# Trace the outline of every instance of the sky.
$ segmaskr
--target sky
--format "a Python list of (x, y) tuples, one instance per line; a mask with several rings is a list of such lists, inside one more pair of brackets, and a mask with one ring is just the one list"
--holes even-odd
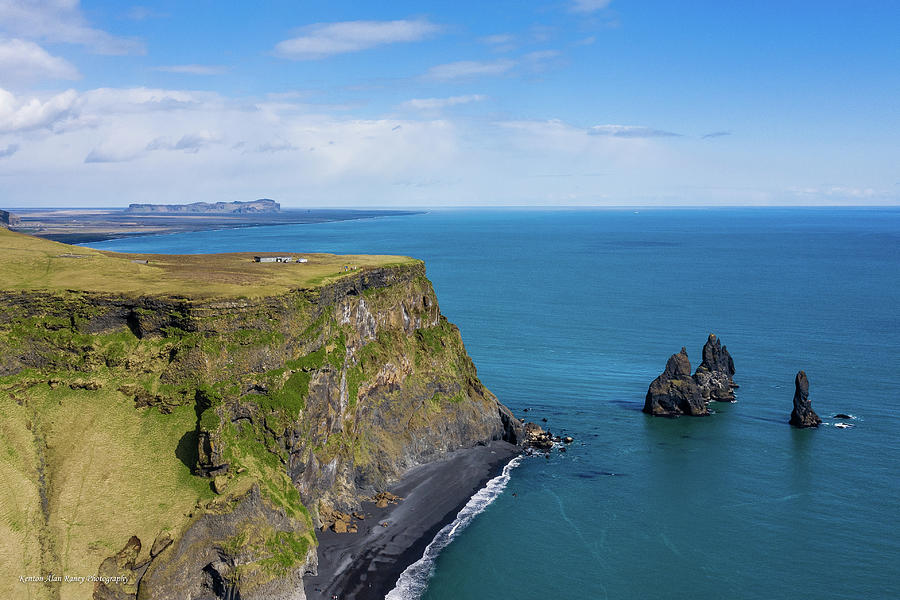
[(281, 1), (245, 3), (205, 0), (145, 2), (56, 0), (0, 0), (0, 207), (114, 207), (136, 202), (172, 203), (273, 198), (286, 207), (894, 205), (900, 205), (900, 2), (720, 2), (609, 0), (318, 2)]

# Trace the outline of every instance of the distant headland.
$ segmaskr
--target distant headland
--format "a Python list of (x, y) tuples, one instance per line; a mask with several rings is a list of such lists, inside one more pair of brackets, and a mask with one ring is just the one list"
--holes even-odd
[(140, 204), (132, 203), (124, 212), (131, 214), (235, 214), (248, 214), (279, 213), (281, 208), (279, 203), (269, 199), (260, 199), (253, 201), (241, 201), (209, 203), (205, 202), (196, 202), (188, 204)]
[(265, 198), (250, 201), (198, 202), (183, 204), (166, 204), (132, 203), (126, 208), (110, 208), (94, 209), (82, 208), (17, 210), (16, 215), (0, 209), (0, 226), (47, 239), (69, 243), (87, 243), (115, 238), (261, 226), (316, 223), (416, 214), (416, 211), (352, 209), (294, 208), (281, 209), (281, 204), (272, 199)]

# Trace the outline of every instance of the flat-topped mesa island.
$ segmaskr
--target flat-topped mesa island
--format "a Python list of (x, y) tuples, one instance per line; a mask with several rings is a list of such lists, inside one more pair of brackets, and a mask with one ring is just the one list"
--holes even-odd
[[(0, 426), (9, 449), (0, 458), (5, 519), (0, 521), (2, 572), (100, 576), (93, 586), (0, 579), (1, 597), (182, 599), (202, 597), (305, 598), (303, 579), (316, 572), (323, 515), (362, 510), (363, 502), (386, 490), (402, 488), (426, 506), (429, 485), (478, 486), (517, 453), (523, 426), (482, 384), (457, 329), (442, 315), (422, 261), (400, 256), (358, 256), (279, 252), (272, 255), (304, 256), (306, 263), (259, 263), (244, 253), (187, 256), (120, 254), (62, 244), (0, 229)], [(325, 561), (332, 574), (318, 573), (332, 584), (341, 576), (358, 579), (369, 567), (334, 558)], [(452, 515), (452, 509), (410, 529), (409, 547), (417, 545)], [(436, 475), (467, 464), (463, 482)], [(434, 465), (435, 472), (421, 472), (403, 488), (405, 474), (422, 465)], [(385, 531), (403, 531), (402, 510)], [(396, 535), (390, 550), (401, 554)]]
[(281, 208), (280, 204), (270, 199), (261, 199), (252, 201), (214, 202), (216, 203), (198, 202), (186, 204), (147, 204), (131, 203), (124, 212), (130, 214), (234, 214), (238, 215), (243, 214), (278, 213)]

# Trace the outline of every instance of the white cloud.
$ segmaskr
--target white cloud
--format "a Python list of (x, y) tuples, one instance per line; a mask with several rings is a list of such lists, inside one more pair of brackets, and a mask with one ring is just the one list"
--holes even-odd
[(299, 150), (300, 149), (288, 141), (283, 139), (277, 139), (257, 145), (256, 149), (257, 152), (266, 153), (274, 153), (278, 152)]
[(44, 79), (58, 79), (73, 80), (81, 78), (79, 72), (72, 64), (61, 58), (51, 55), (38, 45), (32, 42), (19, 39), (0, 39), (0, 79), (8, 85), (14, 82), (29, 82)]
[(516, 39), (514, 35), (510, 34), (495, 34), (480, 38), (480, 42), (490, 45), (505, 45), (512, 44)]
[(46, 128), (50, 128), (60, 121), (72, 116), (77, 98), (77, 94), (73, 89), (54, 96), (44, 101), (37, 97), (25, 98), (18, 98), (10, 92), (0, 88), (0, 133), (17, 132)]
[(620, 125), (599, 125), (591, 127), (588, 131), (589, 135), (618, 137), (623, 138), (641, 138), (664, 137), (680, 137), (681, 134), (642, 126)]
[(314, 24), (301, 29), (301, 35), (278, 43), (275, 48), (275, 55), (294, 60), (315, 60), (338, 54), (354, 52), (392, 43), (419, 41), (438, 31), (438, 26), (426, 20), (396, 20), (392, 21), (354, 21)]
[(85, 158), (83, 163), (114, 163), (125, 162), (133, 160), (140, 155), (140, 150), (136, 148), (126, 148), (120, 147), (113, 143), (106, 143), (91, 150)]
[(515, 35), (509, 34), (495, 34), (479, 38), (479, 41), (484, 44), (489, 46), (494, 52), (503, 53), (513, 51), (518, 46), (519, 40)]
[(4, 148), (0, 149), (0, 158), (5, 158), (11, 156), (17, 152), (19, 148), (19, 144), (9, 144)]
[(818, 198), (864, 200), (872, 200), (891, 197), (891, 193), (886, 190), (881, 190), (869, 187), (858, 187), (834, 185), (823, 185), (825, 186), (802, 187), (797, 187), (789, 188), (788, 192), (794, 195), (807, 198), (811, 200)]
[(43, 40), (54, 43), (69, 43), (81, 45), (96, 53), (113, 55), (132, 54), (144, 54), (144, 45), (136, 40), (118, 37), (101, 30), (90, 27), (81, 11), (78, 0), (0, 0), (0, 29), (10, 36)]
[(171, 16), (167, 13), (156, 11), (144, 6), (132, 6), (126, 13), (126, 18), (137, 21), (141, 21), (156, 18), (165, 18)]
[(486, 99), (485, 95), (471, 95), (455, 96), (444, 98), (435, 98), (413, 99), (407, 101), (401, 104), (401, 107), (410, 109), (421, 110), (439, 110), (446, 107), (482, 101)]
[(137, 88), (100, 88), (84, 92), (79, 99), (79, 104), (87, 115), (95, 115), (99, 116), (122, 113), (144, 113), (154, 111), (172, 111), (208, 108), (221, 105), (223, 101), (216, 93), (139, 87)]
[(460, 61), (433, 66), (425, 74), (423, 78), (442, 81), (469, 79), (480, 77), (499, 76), (511, 74), (515, 71), (521, 74), (528, 71), (535, 72), (545, 69), (548, 61), (563, 55), (559, 50), (547, 49), (526, 53), (516, 59), (504, 58), (487, 61)]
[(181, 150), (187, 153), (197, 153), (199, 150), (212, 144), (221, 143), (224, 137), (219, 133), (206, 130), (185, 134), (177, 141), (164, 137), (156, 138), (149, 143), (146, 148), (148, 150)]
[(541, 62), (553, 58), (555, 58), (561, 55), (561, 51), (549, 49), (551, 50), (546, 50), (534, 51), (523, 55), (522, 59), (533, 63), (536, 62)]
[(197, 75), (219, 75), (227, 72), (228, 68), (221, 65), (209, 65), (187, 64), (185, 65), (173, 65), (152, 67), (152, 70), (171, 73)]
[(595, 12), (595, 11), (606, 8), (610, 4), (611, 0), (574, 0), (571, 8), (574, 12), (585, 13)]
[[(756, 182), (766, 180), (772, 165), (767, 160), (748, 165), (746, 157), (728, 147), (683, 137), (676, 145), (647, 126), (602, 125), (590, 136), (587, 128), (558, 120), (486, 122), (483, 118), (465, 118), (448, 111), (447, 117), (353, 118), (335, 109), (305, 104), (303, 95), (285, 95), (270, 103), (264, 98), (226, 98), (211, 92), (141, 88), (105, 89), (49, 97), (18, 97), (0, 92), (0, 150), (16, 144), (22, 148), (4, 164), (3, 193), (23, 205), (57, 205), (62, 197), (71, 205), (118, 206), (167, 198), (173, 202), (274, 197), (287, 206), (433, 206), (445, 204), (497, 205), (563, 202), (567, 204), (653, 204), (703, 201), (711, 204), (773, 193), (759, 188)], [(859, 162), (835, 174), (835, 185), (791, 195), (793, 203), (896, 203), (896, 190), (891, 197), (878, 194), (885, 185), (859, 172)], [(800, 161), (790, 165), (791, 177), (766, 184), (781, 195), (792, 184), (818, 180), (819, 163), (805, 169)], [(462, 104), (463, 96), (418, 99), (426, 112), (432, 106)], [(711, 189), (716, 185), (749, 190), (740, 195)]]
[(460, 61), (434, 66), (428, 70), (426, 77), (431, 79), (444, 80), (463, 79), (484, 76), (494, 76), (506, 74), (516, 66), (516, 61), (505, 59), (491, 61)]

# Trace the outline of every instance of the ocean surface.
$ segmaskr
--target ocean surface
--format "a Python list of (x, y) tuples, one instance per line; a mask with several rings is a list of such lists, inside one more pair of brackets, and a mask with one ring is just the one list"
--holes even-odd
[[(431, 558), (402, 596), (427, 600), (540, 599), (867, 599), (900, 597), (900, 209), (642, 209), (638, 210), (443, 210), (415, 215), (317, 224), (278, 226), (127, 239), (90, 244), (96, 248), (141, 252), (290, 251), (403, 254), (425, 259), (444, 314), (459, 327), (484, 383), (518, 414), (576, 438), (566, 453), (520, 460), (477, 508), (483, 511), (434, 545)], [(659, 419), (640, 412), (648, 385), (662, 370), (669, 356), (686, 346), (694, 368), (709, 332), (717, 334), (735, 359), (738, 403), (711, 405), (716, 413), (706, 418)], [(788, 425), (795, 375), (801, 368), (808, 374), (813, 407), (826, 423), (817, 430), (795, 430)], [(852, 429), (834, 428), (836, 412), (856, 415)]]

